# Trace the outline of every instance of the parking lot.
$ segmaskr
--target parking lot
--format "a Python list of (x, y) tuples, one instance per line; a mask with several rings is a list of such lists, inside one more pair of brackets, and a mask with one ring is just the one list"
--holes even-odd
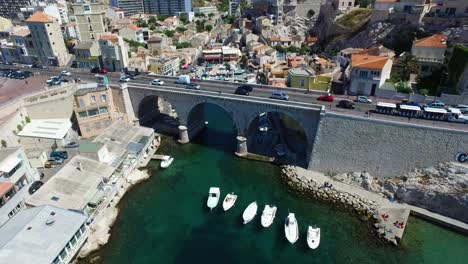
[[(39, 173), (43, 173), (44, 176), (41, 180), (45, 183), (73, 158), (74, 156), (78, 155), (78, 148), (68, 148), (66, 149), (57, 149), (60, 151), (67, 151), (68, 155), (68, 156), (67, 160), (66, 158), (63, 163), (59, 165), (55, 165), (50, 168), (44, 168), (38, 169)], [(50, 150), (47, 154), (48, 158), (49, 156), (51, 151)]]
[(0, 76), (0, 105), (4, 104), (11, 100), (21, 97), (25, 95), (41, 91), (46, 89), (44, 84), (43, 77), (39, 75), (32, 75), (27, 78), (23, 79), (17, 79), (5, 76)]

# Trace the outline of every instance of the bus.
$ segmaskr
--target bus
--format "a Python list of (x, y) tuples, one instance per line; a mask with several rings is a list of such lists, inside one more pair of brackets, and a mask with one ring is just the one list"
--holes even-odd
[(378, 113), (384, 114), (388, 114), (392, 115), (396, 113), (396, 108), (397, 108), (396, 104), (390, 103), (378, 102), (375, 111)]
[(421, 109), (419, 106), (409, 105), (408, 105), (403, 104), (399, 106), (399, 111), (398, 111), (400, 116), (411, 117), (418, 117), (421, 111)]

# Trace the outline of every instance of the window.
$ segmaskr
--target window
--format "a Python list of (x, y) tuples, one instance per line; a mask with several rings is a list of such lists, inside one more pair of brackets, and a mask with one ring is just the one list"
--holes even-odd
[(91, 39), (95, 39), (94, 34), (91, 34)]
[(89, 31), (93, 31), (93, 29), (92, 25), (88, 25), (88, 27)]
[(107, 103), (107, 98), (106, 94), (102, 94), (101, 97), (101, 101), (105, 103), (106, 101)]
[(305, 81), (306, 80), (302, 79), (300, 81), (300, 86), (303, 87), (305, 85)]
[(52, 33), (52, 32), (50, 32), (49, 34), (51, 37)]
[(90, 11), (90, 6), (88, 5), (83, 5), (83, 10), (86, 12)]
[(90, 98), (91, 104), (95, 104), (96, 102), (96, 97), (95, 96), (91, 96)]
[(64, 248), (60, 253), (59, 256), (63, 259), (66, 257), (67, 253)]
[(89, 17), (87, 17), (88, 22), (91, 23), (91, 18)]
[(88, 116), (93, 116), (98, 114), (98, 109), (90, 109), (92, 110), (88, 110)]
[(348, 6), (351, 6), (353, 4), (350, 2), (348, 2)]
[(84, 101), (83, 99), (79, 99), (79, 107), (84, 107), (85, 106)]
[(101, 107), (100, 109), (99, 107), (99, 111), (102, 115), (102, 113), (107, 113), (108, 112), (108, 108), (106, 107)]
[(368, 71), (363, 71), (361, 70), (359, 74), (360, 77), (367, 77), (368, 75)]
[(81, 112), (78, 113), (80, 118), (84, 118), (87, 117), (87, 112), (85, 111)]

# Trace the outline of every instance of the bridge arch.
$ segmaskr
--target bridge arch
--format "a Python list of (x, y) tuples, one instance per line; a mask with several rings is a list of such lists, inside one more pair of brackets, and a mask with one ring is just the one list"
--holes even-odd
[(179, 116), (175, 108), (175, 105), (163, 97), (156, 95), (145, 95), (141, 100), (138, 105), (138, 109), (136, 114), (141, 126), (142, 125), (152, 127), (158, 132), (168, 134), (177, 134), (178, 132), (177, 128), (180, 124)]

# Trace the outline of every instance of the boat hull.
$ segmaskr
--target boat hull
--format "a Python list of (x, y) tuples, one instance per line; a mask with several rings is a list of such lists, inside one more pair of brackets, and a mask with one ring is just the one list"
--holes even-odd
[(275, 217), (276, 211), (277, 210), (276, 206), (270, 207), (272, 206), (266, 205), (263, 211), (261, 219), (261, 223), (264, 228), (268, 227), (272, 224)]
[(226, 211), (227, 211), (233, 207), (236, 201), (237, 197), (237, 195), (232, 194), (228, 194), (223, 201), (223, 210)]
[(309, 225), (307, 236), (307, 240), (308, 246), (312, 249), (317, 249), (320, 243), (320, 228), (313, 228), (310, 226)]
[(295, 218), (294, 214), (289, 214), (285, 222), (285, 235), (288, 241), (293, 244), (297, 241), (299, 237), (298, 224), (296, 219)]
[(246, 224), (250, 222), (256, 215), (256, 214), (258, 207), (256, 202), (254, 202), (250, 204), (249, 205), (244, 211), (243, 216), (243, 223)]

